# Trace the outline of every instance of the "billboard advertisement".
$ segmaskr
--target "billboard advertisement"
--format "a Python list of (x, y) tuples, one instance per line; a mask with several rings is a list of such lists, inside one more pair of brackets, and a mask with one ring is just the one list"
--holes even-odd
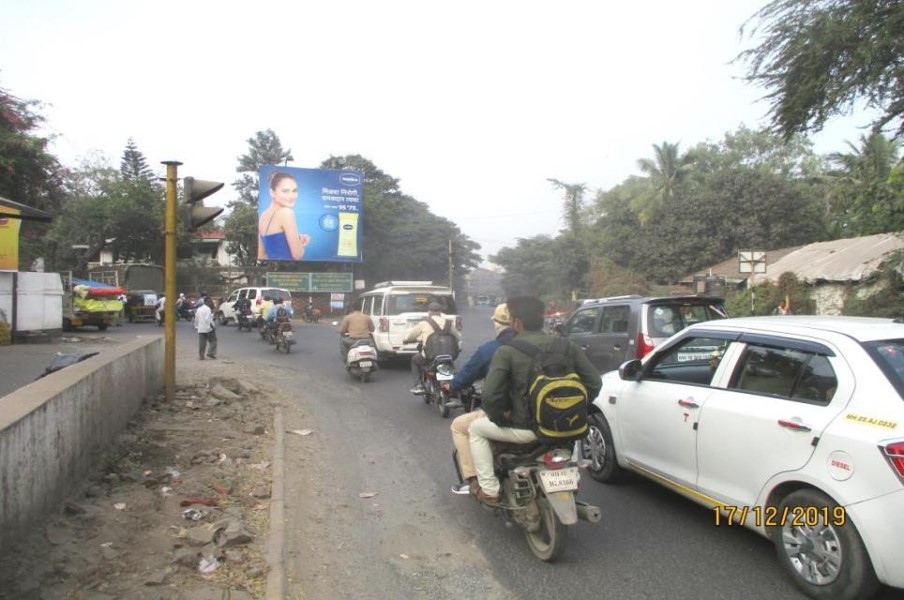
[(259, 169), (260, 190), (258, 204), (259, 260), (293, 261), (362, 262), (364, 172), (354, 170), (313, 169), (266, 165)]
[[(19, 231), (21, 220), (17, 218), (10, 218), (0, 217), (0, 271), (17, 271), (19, 259)], [(19, 214), (19, 211), (14, 209), (8, 209), (6, 213), (13, 214)]]

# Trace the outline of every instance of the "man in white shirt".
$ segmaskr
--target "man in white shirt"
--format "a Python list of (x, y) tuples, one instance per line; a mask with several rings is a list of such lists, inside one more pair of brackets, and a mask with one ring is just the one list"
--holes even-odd
[(207, 298), (205, 302), (201, 303), (196, 310), (194, 318), (194, 325), (198, 332), (199, 336), (199, 359), (204, 360), (206, 351), (207, 358), (216, 359), (217, 342), (213, 312), (211, 308), (212, 301)]

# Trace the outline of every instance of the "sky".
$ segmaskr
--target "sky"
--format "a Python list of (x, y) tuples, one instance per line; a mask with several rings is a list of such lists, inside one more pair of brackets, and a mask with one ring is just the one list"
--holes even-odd
[[(5, 0), (0, 7), (0, 86), (20, 98), (41, 100), (52, 152), (68, 167), (103, 156), (116, 168), (129, 137), (161, 176), (165, 160), (180, 160), (179, 174), (228, 184), (205, 202), (223, 205), (235, 198), (236, 167), (255, 132), (272, 129), (295, 159), (290, 166), (315, 168), (328, 157), (359, 154), (399, 181), (403, 192), (429, 205), (433, 213), (448, 218), (479, 245), (484, 259), (520, 238), (557, 233), (563, 226), (563, 194), (548, 179), (589, 186), (588, 198), (640, 173), (636, 161), (653, 156), (653, 144), (678, 143), (685, 150), (703, 141), (716, 142), (742, 125), (754, 129), (768, 125), (764, 90), (743, 82), (744, 64), (731, 61), (756, 41), (738, 30), (766, 1), (762, 0), (667, 0), (603, 1), (463, 0), (453, 3), (399, 0), (292, 1), (172, 0), (133, 2), (118, 0)], [(865, 119), (854, 116), (835, 120), (812, 139), (817, 153), (843, 151), (860, 137)]]

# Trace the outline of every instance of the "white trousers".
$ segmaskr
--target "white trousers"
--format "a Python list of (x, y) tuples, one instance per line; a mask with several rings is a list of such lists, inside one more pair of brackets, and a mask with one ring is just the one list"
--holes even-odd
[(471, 453), (479, 484), (485, 494), (492, 496), (499, 496), (500, 485), (493, 468), (493, 458), (490, 440), (524, 444), (536, 441), (536, 436), (531, 430), (500, 427), (484, 416), (473, 421), (469, 429), (469, 440)]

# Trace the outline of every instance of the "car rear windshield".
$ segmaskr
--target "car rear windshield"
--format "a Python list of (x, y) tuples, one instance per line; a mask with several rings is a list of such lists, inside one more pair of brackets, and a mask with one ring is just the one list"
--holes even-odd
[(269, 296), (274, 301), (277, 297), (283, 301), (291, 301), (291, 297), (290, 293), (285, 290), (279, 289), (263, 289), (261, 296)]
[(446, 314), (457, 314), (455, 302), (451, 295), (447, 295), (425, 292), (423, 293), (397, 294), (390, 295), (386, 314), (390, 316), (414, 312), (427, 312), (429, 303), (438, 302), (442, 308), (442, 312)]
[(898, 339), (867, 342), (863, 343), (864, 347), (898, 392), (899, 396), (904, 400), (904, 340)]
[(685, 303), (676, 303), (672, 304), (659, 304), (651, 305), (647, 315), (648, 321), (648, 328), (652, 337), (668, 337), (682, 330), (691, 324), (713, 320), (726, 318), (727, 314), (723, 306), (719, 304)]

